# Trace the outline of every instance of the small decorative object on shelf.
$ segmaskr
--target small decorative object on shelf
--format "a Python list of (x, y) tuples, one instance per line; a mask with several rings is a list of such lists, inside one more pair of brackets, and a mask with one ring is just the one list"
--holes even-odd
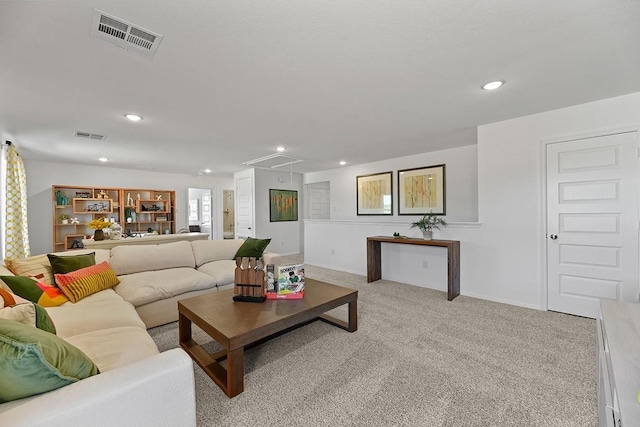
[(95, 219), (88, 223), (87, 227), (95, 230), (94, 235), (94, 240), (99, 241), (104, 240), (104, 234), (103, 229), (107, 228), (107, 227), (111, 226), (111, 222), (104, 217), (102, 218)]
[(62, 224), (68, 224), (70, 216), (71, 215), (66, 214), (62, 214), (58, 216)]
[(421, 219), (411, 224), (411, 228), (418, 227), (423, 233), (423, 238), (426, 240), (432, 240), (432, 233), (434, 229), (439, 230), (441, 226), (445, 227), (448, 225), (446, 221), (432, 212), (428, 212), (430, 213), (425, 214)]
[(60, 206), (64, 206), (69, 204), (68, 201), (68, 197), (61, 192), (62, 191), (58, 191), (54, 194), (56, 194), (56, 204)]
[(108, 199), (109, 197), (107, 193), (103, 190), (100, 190), (97, 194), (97, 198), (100, 199)]
[(122, 235), (122, 228), (117, 222), (113, 222), (109, 228), (110, 232), (109, 231), (110, 239), (114, 240), (118, 240), (121, 239)]
[(79, 219), (76, 217), (71, 217), (73, 218), (69, 218), (71, 224), (79, 224)]
[(304, 296), (304, 288), (305, 284), (304, 275), (304, 263), (295, 265), (279, 266), (277, 270), (277, 284), (275, 284), (275, 290), (271, 292), (267, 292), (267, 299), (302, 299)]
[(234, 277), (234, 293), (233, 300), (247, 302), (264, 302), (266, 298), (265, 295), (265, 286), (264, 265), (262, 257), (258, 258), (254, 257), (236, 257), (236, 267)]

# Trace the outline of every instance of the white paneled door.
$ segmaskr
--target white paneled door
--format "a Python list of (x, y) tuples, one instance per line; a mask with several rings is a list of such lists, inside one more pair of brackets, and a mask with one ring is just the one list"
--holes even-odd
[(236, 213), (237, 222), (236, 227), (236, 236), (240, 238), (255, 237), (253, 227), (253, 201), (254, 199), (252, 181), (252, 177), (247, 177), (236, 180), (236, 187), (237, 202)]
[(547, 145), (547, 262), (548, 309), (592, 318), (599, 317), (599, 299), (637, 302), (639, 296), (638, 223), (638, 132), (628, 132), (556, 143)]
[(314, 219), (330, 219), (330, 191), (327, 189), (309, 188), (308, 194), (309, 218)]

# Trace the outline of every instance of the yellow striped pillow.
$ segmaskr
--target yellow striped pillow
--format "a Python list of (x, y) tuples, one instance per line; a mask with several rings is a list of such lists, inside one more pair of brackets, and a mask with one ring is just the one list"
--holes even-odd
[(54, 278), (50, 262), (46, 254), (13, 260), (5, 259), (5, 264), (7, 267), (14, 275), (19, 276), (32, 277), (39, 281), (50, 285), (54, 285)]
[(119, 284), (119, 280), (114, 272), (110, 267), (107, 261), (77, 270), (66, 274), (55, 274), (55, 279), (57, 284), (65, 295), (74, 303), (90, 295)]

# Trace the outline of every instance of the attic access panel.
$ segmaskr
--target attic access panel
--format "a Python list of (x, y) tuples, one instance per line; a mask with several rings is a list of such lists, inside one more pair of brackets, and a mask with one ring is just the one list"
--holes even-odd
[(286, 166), (304, 161), (305, 160), (291, 156), (280, 154), (274, 154), (267, 156), (245, 162), (242, 164), (256, 167), (269, 169), (273, 169)]

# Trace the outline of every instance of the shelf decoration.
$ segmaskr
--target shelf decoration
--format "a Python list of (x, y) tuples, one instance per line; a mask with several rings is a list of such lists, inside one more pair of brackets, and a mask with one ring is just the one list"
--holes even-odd
[(104, 234), (103, 229), (107, 228), (111, 226), (111, 222), (105, 217), (99, 218), (93, 220), (87, 224), (87, 227), (95, 230), (94, 235), (94, 240), (99, 241), (104, 240)]

